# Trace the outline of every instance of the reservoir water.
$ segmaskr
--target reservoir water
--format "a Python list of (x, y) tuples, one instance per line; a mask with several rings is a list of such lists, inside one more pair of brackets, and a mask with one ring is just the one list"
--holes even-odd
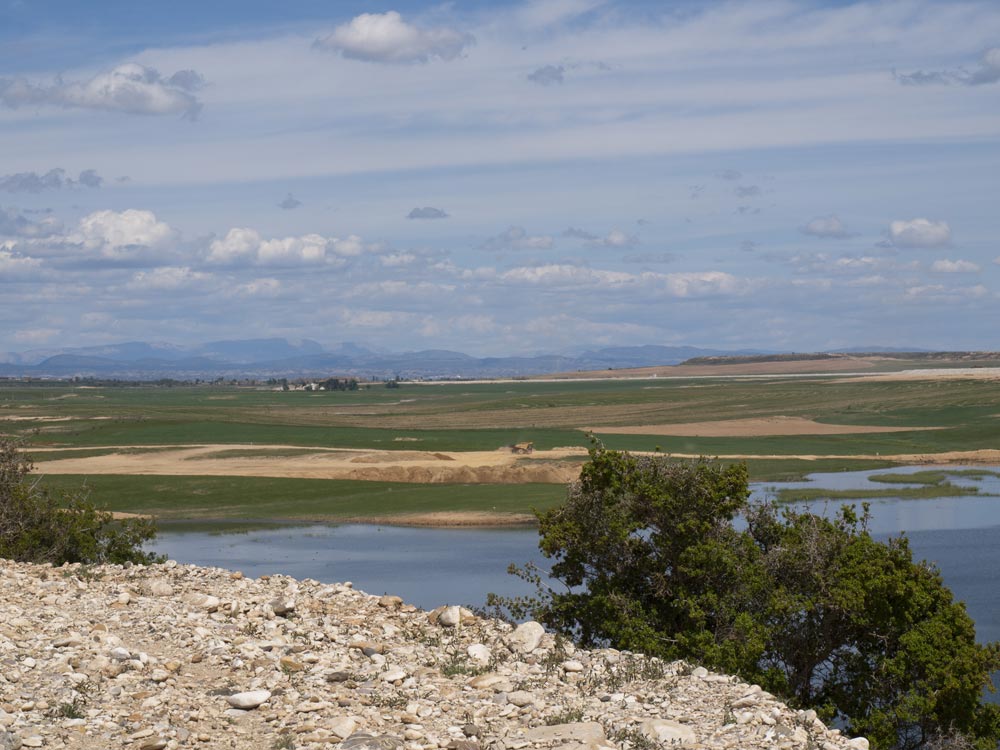
[[(164, 525), (153, 549), (180, 562), (236, 569), (252, 576), (278, 573), (324, 581), (352, 581), (357, 588), (373, 594), (393, 593), (427, 610), (441, 604), (483, 605), (486, 592), (528, 594), (531, 588), (505, 571), (510, 563), (544, 562), (537, 549), (536, 529), (437, 529), (350, 524), (342, 525), (270, 526), (230, 533), (232, 525)], [(954, 476), (952, 484), (973, 484), (985, 495), (913, 500), (889, 498), (871, 500), (871, 532), (880, 539), (906, 531), (916, 558), (937, 563), (946, 583), (959, 599), (965, 601), (981, 641), (1000, 640), (1000, 588), (996, 582), (1000, 567), (1000, 496), (1000, 482), (1000, 476)], [(908, 485), (873, 484), (867, 477), (880, 471), (812, 475), (809, 482), (756, 484), (751, 488), (756, 496), (767, 495), (770, 487), (817, 487), (832, 489), (903, 487)], [(838, 505), (859, 500), (804, 503), (815, 512), (832, 514)], [(928, 467), (908, 467), (891, 473), (911, 473)]]

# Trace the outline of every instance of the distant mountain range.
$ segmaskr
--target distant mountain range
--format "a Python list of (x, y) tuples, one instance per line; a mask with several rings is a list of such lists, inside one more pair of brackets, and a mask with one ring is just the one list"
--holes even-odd
[(377, 351), (349, 342), (329, 349), (310, 339), (291, 341), (279, 338), (211, 342), (191, 347), (162, 343), (132, 342), (103, 346), (53, 349), (0, 354), (0, 376), (79, 377), (138, 379), (173, 378), (177, 379), (314, 377), (343, 375), (364, 378), (452, 378), (511, 377), (570, 371), (614, 369), (677, 364), (693, 357), (768, 353), (758, 350), (721, 350), (682, 346), (657, 346), (609, 347), (564, 354), (546, 354), (478, 358), (459, 352), (435, 349), (396, 353)]
[[(188, 347), (165, 343), (132, 342), (103, 346), (53, 349), (0, 354), (0, 377), (83, 377), (146, 380), (168, 378), (184, 380), (226, 378), (296, 378), (344, 376), (363, 378), (453, 378), (514, 377), (551, 373), (675, 365), (690, 359), (740, 356), (768, 356), (782, 353), (763, 350), (726, 350), (681, 346), (625, 346), (575, 350), (571, 353), (542, 353), (533, 355), (477, 358), (460, 352), (435, 349), (396, 353), (373, 350), (354, 343), (343, 343), (328, 349), (310, 339), (271, 338), (221, 341)], [(888, 347), (859, 347), (837, 350), (836, 354), (905, 351)]]

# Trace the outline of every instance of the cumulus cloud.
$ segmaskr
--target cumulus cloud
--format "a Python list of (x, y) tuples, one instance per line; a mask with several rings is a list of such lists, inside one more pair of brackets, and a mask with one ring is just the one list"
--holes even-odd
[(631, 248), (638, 244), (639, 241), (637, 236), (629, 234), (619, 229), (613, 229), (605, 236), (594, 241), (593, 244), (613, 248)]
[(355, 234), (342, 239), (314, 234), (281, 238), (265, 239), (255, 230), (247, 228), (234, 228), (229, 230), (225, 236), (210, 243), (207, 259), (209, 263), (222, 265), (309, 266), (322, 265), (345, 266), (350, 258), (358, 256), (365, 252), (376, 252), (380, 247), (370, 243), (365, 243)]
[(955, 85), (976, 86), (1000, 82), (1000, 47), (995, 47), (987, 50), (980, 59), (977, 66), (971, 71), (964, 68), (934, 71), (926, 71), (920, 70), (907, 74), (898, 74), (894, 72), (894, 77), (900, 84), (908, 86), (937, 85)]
[(83, 170), (76, 179), (66, 176), (66, 171), (60, 168), (56, 168), (44, 173), (32, 172), (24, 172), (0, 176), (0, 190), (9, 193), (40, 193), (47, 190), (56, 190), (81, 186), (96, 188), (102, 186), (103, 180), (94, 169)]
[(487, 240), (481, 245), (482, 249), (489, 251), (522, 250), (538, 250), (551, 249), (554, 244), (553, 238), (545, 235), (530, 236), (524, 228), (519, 226), (511, 226), (503, 233)]
[(540, 85), (545, 86), (558, 85), (564, 83), (565, 67), (561, 65), (557, 66), (550, 65), (546, 65), (535, 70), (527, 76), (528, 80)]
[(194, 271), (188, 267), (163, 266), (149, 271), (142, 271), (135, 273), (127, 285), (129, 289), (148, 291), (179, 291), (187, 288), (203, 286), (212, 277), (205, 273)]
[(944, 246), (950, 242), (951, 234), (949, 225), (943, 221), (932, 221), (925, 218), (916, 218), (909, 220), (896, 220), (891, 222), (889, 228), (889, 237), (893, 246), (901, 248), (928, 248)]
[(101, 73), (86, 81), (63, 81), (60, 77), (50, 84), (32, 82), (22, 78), (0, 78), (0, 102), (11, 108), (43, 105), (67, 108), (80, 108), (150, 115), (178, 114), (191, 118), (196, 117), (202, 106), (194, 93), (203, 83), (202, 77), (194, 71), (180, 71), (166, 79), (155, 69), (134, 63), (127, 63)]
[(632, 274), (565, 264), (547, 264), (536, 266), (517, 267), (504, 272), (500, 277), (502, 281), (538, 285), (562, 286), (567, 285), (592, 285), (607, 286), (634, 283), (637, 278)]
[(100, 257), (113, 260), (124, 260), (138, 257), (150, 251), (164, 248), (177, 238), (177, 233), (167, 224), (158, 220), (152, 212), (146, 210), (128, 209), (121, 212), (110, 210), (97, 211), (82, 218), (75, 230), (65, 238), (69, 244), (81, 246), (86, 250), (96, 252)]
[(931, 271), (937, 273), (975, 273), (980, 271), (981, 267), (977, 264), (970, 261), (960, 259), (956, 260), (945, 259), (941, 259), (933, 262), (931, 266)]
[(389, 11), (382, 14), (359, 14), (348, 23), (339, 26), (330, 34), (315, 41), (314, 46), (320, 49), (340, 53), (343, 57), (371, 62), (400, 64), (425, 63), (433, 59), (451, 60), (461, 55), (465, 49), (475, 43), (475, 39), (469, 34), (446, 27), (420, 28), (404, 21), (397, 11)]
[(408, 219), (441, 219), (448, 218), (450, 215), (441, 209), (432, 207), (426, 207), (418, 208), (416, 207), (411, 210), (407, 216)]
[(846, 238), (852, 236), (841, 219), (835, 215), (831, 215), (827, 216), (814, 218), (801, 228), (802, 232), (808, 235), (823, 238)]
[(664, 284), (667, 291), (673, 296), (681, 298), (688, 298), (730, 295), (743, 291), (746, 285), (744, 281), (729, 273), (714, 271), (707, 272), (692, 272), (668, 274), (664, 276)]
[(407, 252), (399, 252), (397, 253), (391, 253), (381, 256), (379, 260), (382, 266), (387, 268), (402, 267), (410, 265), (417, 261), (417, 255)]
[(284, 210), (292, 210), (303, 205), (301, 201), (295, 198), (292, 193), (289, 192), (282, 201), (276, 205)]
[(41, 238), (53, 236), (61, 232), (63, 227), (60, 221), (50, 216), (45, 216), (39, 222), (29, 219), (14, 209), (0, 207), (0, 236), (30, 238)]

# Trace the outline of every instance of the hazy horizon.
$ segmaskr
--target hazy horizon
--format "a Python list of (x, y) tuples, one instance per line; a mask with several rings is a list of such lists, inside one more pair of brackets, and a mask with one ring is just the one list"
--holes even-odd
[(622, 344), (817, 351), (866, 345), (952, 350), (998, 350), (995, 321), (1000, 315), (1000, 246), (995, 215), (1000, 189), (1000, 6), (991, 2), (623, 2), (588, 0), (344, 3), (179, 2), (161, 7), (47, 0), (0, 3), (0, 231), (1, 353), (155, 340), (181, 344), (264, 337), (312, 338), (328, 346), (345, 340), (394, 351), (441, 348), (484, 356)]

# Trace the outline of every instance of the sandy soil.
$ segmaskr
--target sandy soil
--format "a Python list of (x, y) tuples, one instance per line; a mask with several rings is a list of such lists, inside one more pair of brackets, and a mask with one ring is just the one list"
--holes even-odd
[(776, 416), (772, 417), (654, 425), (591, 427), (585, 430), (601, 434), (630, 434), (703, 437), (733, 437), (848, 434), (881, 433), (939, 428), (899, 427), (825, 424), (799, 417)]
[(424, 483), (498, 483), (503, 484), (540, 483), (567, 483), (579, 475), (579, 463), (554, 463), (552, 459), (584, 458), (586, 450), (577, 448), (562, 448), (549, 451), (538, 451), (527, 457), (512, 454), (509, 450), (466, 452), (385, 451), (315, 448), (315, 452), (286, 456), (258, 456), (213, 458), (212, 454), (241, 448), (257, 451), (263, 449), (284, 450), (293, 446), (276, 446), (216, 444), (212, 445), (180, 446), (148, 453), (113, 453), (97, 456), (49, 460), (35, 468), (37, 472), (47, 474), (87, 474), (245, 476), (361, 480)]
[[(896, 372), (877, 374), (867, 374), (863, 376), (849, 379), (853, 382), (900, 381), (925, 380), (1000, 380), (1000, 368), (994, 367), (976, 367), (972, 368), (922, 369), (907, 370)], [(839, 380), (833, 382), (845, 382)]]

